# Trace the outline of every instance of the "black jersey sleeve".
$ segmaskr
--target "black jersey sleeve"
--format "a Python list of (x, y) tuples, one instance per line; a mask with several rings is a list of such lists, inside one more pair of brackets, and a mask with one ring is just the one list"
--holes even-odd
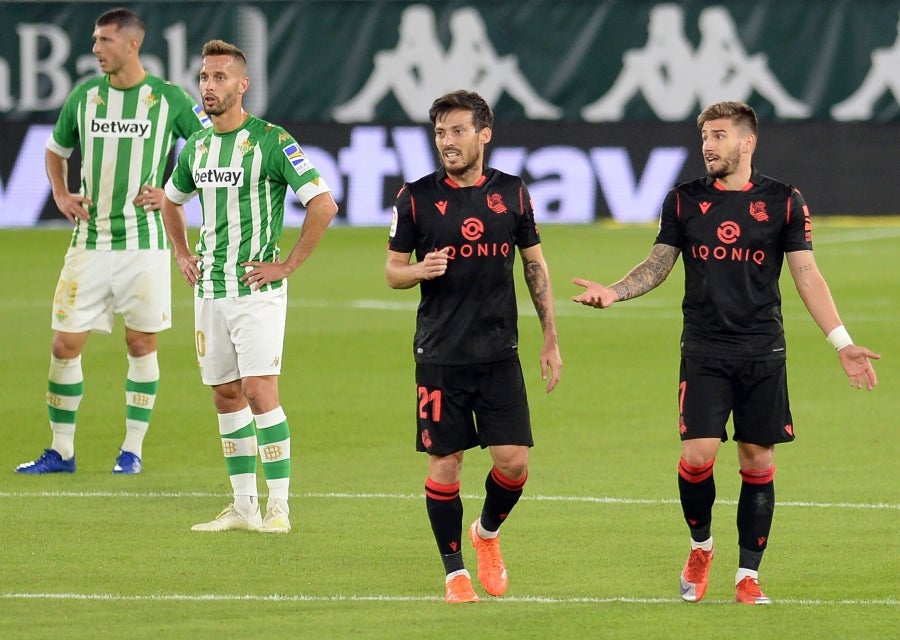
[(409, 184), (404, 184), (396, 197), (393, 209), (392, 222), (389, 235), (388, 248), (392, 251), (400, 253), (412, 253), (416, 248), (417, 234), (415, 218), (414, 201), (411, 195)]
[(519, 199), (522, 216), (516, 231), (516, 245), (520, 248), (524, 249), (541, 243), (534, 212), (533, 205), (530, 195), (524, 182), (520, 181), (519, 192)]
[(661, 209), (659, 221), (659, 229), (654, 244), (663, 244), (679, 248), (682, 248), (684, 241), (684, 234), (680, 218), (680, 201), (678, 189), (676, 188), (669, 191), (664, 200)]
[(792, 186), (788, 204), (788, 208), (785, 228), (784, 247), (785, 252), (812, 250), (812, 232), (809, 208), (799, 190)]

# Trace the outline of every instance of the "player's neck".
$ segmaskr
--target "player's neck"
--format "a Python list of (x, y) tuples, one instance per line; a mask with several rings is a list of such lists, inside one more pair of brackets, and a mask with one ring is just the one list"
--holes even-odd
[(741, 167), (734, 172), (726, 176), (715, 179), (725, 190), (732, 191), (739, 191), (744, 189), (750, 180), (752, 173), (752, 167), (749, 166), (745, 167)]
[(214, 131), (218, 134), (224, 134), (232, 132), (241, 127), (250, 114), (244, 111), (240, 105), (238, 104), (224, 113), (217, 115), (210, 115), (212, 122)]
[(109, 84), (114, 88), (120, 90), (126, 90), (141, 84), (144, 80), (147, 74), (145, 70), (139, 62), (135, 61), (135, 64), (128, 64), (118, 71), (108, 75)]
[(483, 174), (483, 164), (479, 164), (479, 165), (471, 167), (461, 174), (452, 174), (447, 171), (447, 177), (460, 187), (468, 187), (475, 186), (481, 178)]

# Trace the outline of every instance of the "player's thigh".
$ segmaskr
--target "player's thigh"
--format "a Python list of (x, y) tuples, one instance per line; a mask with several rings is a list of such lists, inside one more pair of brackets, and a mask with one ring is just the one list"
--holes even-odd
[(111, 331), (113, 324), (113, 316), (111, 279), (113, 251), (88, 250), (71, 246), (66, 253), (55, 291), (52, 308), (52, 318), (51, 325), (54, 331), (69, 333), (80, 333), (91, 330), (106, 333)]
[(793, 423), (789, 405), (786, 360), (776, 360), (754, 361), (747, 364), (738, 380), (739, 386), (734, 411), (734, 439), (753, 444), (768, 445), (792, 441), (794, 437)]
[(123, 316), (126, 327), (146, 333), (156, 333), (171, 327), (171, 257), (168, 250), (126, 250), (113, 252), (112, 284), (114, 297), (114, 311)]
[(719, 438), (727, 441), (726, 425), (733, 406), (734, 396), (731, 367), (728, 362), (710, 358), (682, 357), (680, 367), (678, 400), (679, 406), (679, 432), (682, 440), (701, 438)]
[(278, 376), (281, 372), (287, 308), (287, 291), (285, 287), (232, 299), (228, 321), (241, 378), (251, 377)]
[(416, 396), (417, 450), (443, 456), (475, 447), (478, 443), (472, 407), (472, 392), (473, 384), (467, 367), (426, 364), (417, 364), (415, 372), (416, 384)]
[(207, 385), (214, 386), (225, 384), (240, 379), (237, 356), (233, 343), (228, 323), (227, 306), (231, 300), (223, 298), (217, 299), (194, 298), (195, 331), (195, 346), (202, 382)]
[(534, 445), (525, 383), (519, 359), (513, 358), (506, 360), (482, 365), (478, 388), (474, 403), (475, 418), (481, 446), (517, 445), (529, 447)]

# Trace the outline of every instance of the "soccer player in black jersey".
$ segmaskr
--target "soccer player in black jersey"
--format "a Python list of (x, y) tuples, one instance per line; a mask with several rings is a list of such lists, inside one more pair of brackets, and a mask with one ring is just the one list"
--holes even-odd
[(797, 290), (811, 316), (833, 346), (852, 387), (872, 389), (878, 381), (870, 361), (880, 356), (852, 343), (813, 256), (809, 210), (798, 189), (758, 173), (751, 161), (759, 131), (755, 112), (744, 103), (724, 102), (708, 106), (697, 118), (707, 176), (675, 187), (664, 200), (658, 234), (650, 256), (610, 287), (576, 277), (572, 282), (587, 289), (572, 300), (598, 309), (646, 294), (665, 280), (681, 254), (685, 271), (679, 395), (679, 430), (683, 449), (678, 467), (680, 499), (691, 537), (691, 552), (681, 576), (681, 597), (688, 602), (700, 602), (706, 590), (713, 551), (711, 524), (715, 490), (713, 466), (720, 443), (727, 440), (726, 423), (731, 413), (742, 481), (737, 510), (739, 554), (735, 601), (750, 604), (769, 604), (758, 583), (758, 568), (768, 540), (774, 509), (774, 444), (794, 440), (794, 428), (789, 406), (779, 279), (785, 257)]
[(562, 364), (558, 346), (552, 290), (529, 195), (521, 178), (484, 166), (484, 149), (492, 135), (493, 115), (490, 107), (478, 93), (459, 90), (436, 99), (428, 113), (434, 126), (435, 142), (443, 168), (403, 187), (397, 196), (387, 252), (386, 277), (390, 288), (405, 289), (420, 285), (421, 296), (414, 339), (417, 397), (417, 450), (430, 454), (425, 489), (427, 513), (446, 570), (446, 602), (478, 602), (461, 554), (463, 506), (460, 496), (460, 474), (464, 451), (477, 446), (489, 448), (494, 464), (485, 481), (486, 494), (480, 517), (469, 528), (468, 535), (477, 555), (479, 580), (487, 593), (498, 597), (507, 590), (507, 574), (499, 546), (499, 529), (521, 495), (526, 481), (529, 450), (533, 443), (525, 384), (518, 354), (517, 310), (513, 271), (516, 248), (521, 255), (526, 282), (543, 331), (540, 366), (548, 393), (558, 384)]

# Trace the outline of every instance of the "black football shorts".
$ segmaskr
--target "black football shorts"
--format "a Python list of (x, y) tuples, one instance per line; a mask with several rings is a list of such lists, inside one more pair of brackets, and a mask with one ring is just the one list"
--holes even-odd
[(511, 445), (534, 446), (525, 383), (518, 357), (497, 362), (465, 365), (448, 365), (416, 364), (417, 406), (417, 450), (438, 455), (446, 455), (480, 446)]
[(759, 360), (724, 359), (690, 356), (681, 358), (678, 401), (679, 405), (679, 432), (682, 440), (715, 437), (727, 441), (726, 425), (731, 414), (733, 424), (733, 440), (766, 446), (794, 440), (794, 432), (788, 397), (786, 363), (785, 359)]

